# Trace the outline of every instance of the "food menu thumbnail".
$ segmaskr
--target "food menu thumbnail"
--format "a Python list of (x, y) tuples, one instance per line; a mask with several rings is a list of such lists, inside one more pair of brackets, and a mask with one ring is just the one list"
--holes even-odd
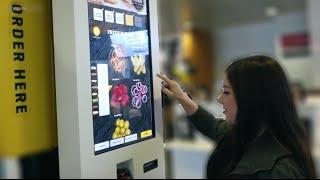
[(90, 59), (91, 81), (92, 105), (92, 110), (94, 134), (94, 149), (95, 155), (136, 143), (155, 137), (152, 79), (152, 65), (150, 48), (148, 6), (148, 0), (88, 0), (89, 37), (90, 39)]

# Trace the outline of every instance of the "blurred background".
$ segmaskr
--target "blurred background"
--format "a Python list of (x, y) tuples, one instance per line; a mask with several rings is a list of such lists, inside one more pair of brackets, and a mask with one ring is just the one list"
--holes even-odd
[[(221, 107), (215, 100), (220, 89), (225, 67), (235, 58), (251, 54), (264, 54), (276, 57), (287, 73), (292, 86), (297, 107), (309, 133), (318, 174), (320, 173), (320, 134), (316, 131), (320, 126), (320, 79), (318, 73), (320, 69), (320, 22), (318, 21), (320, 0), (193, 0), (158, 0), (158, 4), (160, 47), (160, 59), (162, 71), (181, 83), (184, 88), (193, 98), (197, 102), (216, 116), (223, 118)], [(167, 178), (205, 178), (206, 163), (216, 144), (203, 136), (189, 124), (181, 107), (176, 103), (164, 98), (163, 117), (164, 122), (167, 171)], [(0, 158), (0, 178), (58, 178), (58, 158), (57, 147), (50, 150), (20, 158)]]
[[(296, 104), (301, 118), (304, 122), (308, 131), (318, 172), (320, 172), (319, 150), (320, 144), (320, 135), (315, 131), (320, 125), (320, 82), (318, 72), (320, 68), (320, 54), (319, 50), (320, 24), (317, 19), (319, 13), (320, 1), (314, 0), (213, 0), (158, 0), (161, 56), (161, 65), (164, 72), (181, 83), (191, 96), (200, 104), (216, 116), (222, 117), (221, 108), (216, 100), (221, 84), (225, 67), (235, 58), (252, 54), (264, 54), (276, 57), (285, 70), (292, 86)], [(186, 119), (182, 109), (177, 103), (164, 99), (165, 106), (164, 111), (165, 133), (167, 160), (167, 178), (205, 178), (206, 163), (209, 155), (215, 147), (215, 143), (208, 140), (192, 127)]]

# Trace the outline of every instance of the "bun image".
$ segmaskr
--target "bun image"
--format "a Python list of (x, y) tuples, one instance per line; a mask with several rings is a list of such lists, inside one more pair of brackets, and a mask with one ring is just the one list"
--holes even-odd
[(104, 0), (104, 2), (112, 4), (115, 4), (119, 1), (117, 0)]
[(121, 0), (129, 7), (131, 7), (133, 4), (131, 0)]

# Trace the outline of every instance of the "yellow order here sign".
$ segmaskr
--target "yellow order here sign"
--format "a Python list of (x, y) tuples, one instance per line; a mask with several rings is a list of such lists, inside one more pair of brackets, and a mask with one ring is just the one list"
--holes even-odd
[(21, 156), (50, 149), (57, 146), (57, 131), (54, 98), (53, 56), (52, 37), (52, 29), (51, 0), (0, 0), (0, 34), (1, 38), (0, 49), (0, 72), (1, 80), (0, 107), (1, 111), (0, 132), (0, 157), (7, 156)]

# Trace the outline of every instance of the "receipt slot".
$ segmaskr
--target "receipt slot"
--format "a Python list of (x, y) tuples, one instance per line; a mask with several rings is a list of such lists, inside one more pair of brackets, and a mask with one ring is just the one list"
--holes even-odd
[(165, 178), (164, 146), (163, 141), (160, 81), (155, 76), (159, 71), (159, 58), (157, 10), (156, 0), (52, 0), (53, 15), (56, 93), (58, 126), (60, 172), (61, 178), (120, 178), (118, 176), (140, 178)]

